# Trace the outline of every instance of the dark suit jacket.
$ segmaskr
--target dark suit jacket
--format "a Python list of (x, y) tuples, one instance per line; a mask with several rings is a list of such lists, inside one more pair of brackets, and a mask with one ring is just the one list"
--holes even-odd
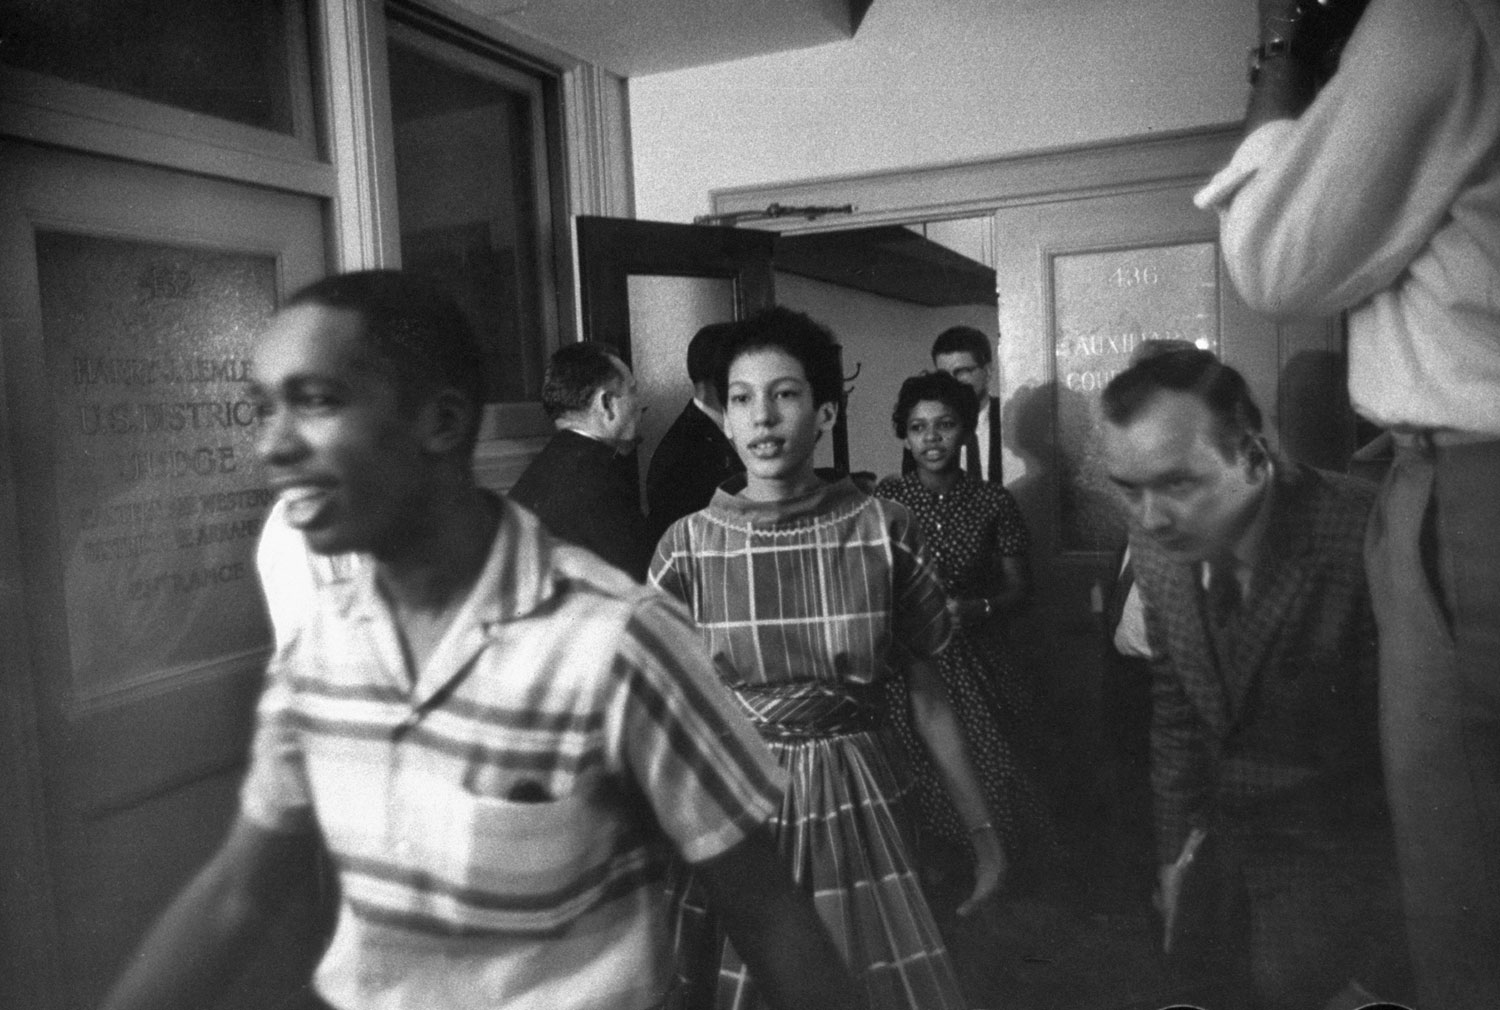
[[(1003, 484), (1002, 457), (1002, 446), (999, 399), (991, 395), (988, 399), (989, 427), (989, 445), (980, 449), (988, 454), (988, 482)], [(902, 474), (908, 474), (916, 469), (916, 463), (909, 449), (903, 449), (902, 462)], [(961, 458), (961, 466), (967, 473), (971, 462), (966, 458)]]
[(718, 486), (731, 476), (745, 470), (729, 441), (712, 419), (690, 400), (659, 442), (650, 461), (646, 482), (649, 532), (653, 548), (667, 528), (677, 519), (706, 507)]
[(511, 500), (536, 513), (548, 529), (557, 536), (589, 550), (639, 581), (644, 580), (654, 543), (649, 540), (637, 500), (633, 476), (634, 456), (620, 456), (612, 446), (571, 430), (558, 430), (526, 469), (508, 495)]
[(1376, 487), (1363, 481), (1278, 461), (1271, 511), (1248, 595), (1228, 626), (1226, 648), (1216, 651), (1204, 607), (1200, 566), (1173, 562), (1148, 538), (1132, 531), (1133, 563), (1146, 600), (1148, 633), (1154, 654), (1152, 748), (1152, 779), (1161, 862), (1174, 860), (1192, 825), (1217, 825), (1235, 831), (1289, 833), (1314, 844), (1339, 845), (1349, 832), (1383, 828), (1386, 823), (1378, 752), (1375, 633), (1363, 563), (1364, 533)]

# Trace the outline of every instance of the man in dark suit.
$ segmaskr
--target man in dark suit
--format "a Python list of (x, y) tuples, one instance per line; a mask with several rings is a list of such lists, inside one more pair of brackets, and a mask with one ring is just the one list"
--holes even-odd
[(633, 470), (641, 407), (636, 382), (627, 365), (606, 346), (591, 341), (566, 345), (551, 356), (543, 383), (542, 405), (558, 430), (525, 470), (507, 497), (535, 513), (553, 534), (589, 550), (639, 581), (643, 581), (653, 547), (638, 502)]
[[(990, 386), (993, 355), (988, 336), (973, 327), (958, 325), (942, 331), (933, 343), (931, 354), (935, 368), (948, 373), (974, 390), (980, 406), (976, 430), (962, 448), (961, 467), (973, 480), (1003, 483), (1001, 426), (999, 400), (991, 394)], [(902, 473), (911, 473), (916, 464), (908, 449), (903, 451)]]
[[(1365, 523), (1376, 492), (1372, 485), (1271, 457), (1261, 433), (1261, 418), (1242, 377), (1205, 350), (1181, 350), (1142, 360), (1112, 381), (1103, 395), (1103, 448), (1109, 479), (1121, 490), (1132, 519), (1131, 558), (1146, 607), (1147, 632), (1153, 660), (1152, 786), (1156, 811), (1160, 899), (1170, 922), (1189, 870), (1213, 882), (1223, 902), (1216, 924), (1249, 980), (1255, 1007), (1300, 1008), (1367, 1003), (1403, 984), (1390, 970), (1400, 963), (1399, 903), (1378, 751), (1374, 628), (1362, 559)], [(1197, 828), (1213, 841), (1195, 869), (1188, 840)]]
[(648, 468), (646, 483), (649, 533), (653, 546), (675, 520), (706, 507), (720, 483), (745, 469), (722, 430), (723, 410), (713, 384), (714, 362), (726, 336), (734, 330), (734, 323), (712, 323), (698, 330), (687, 347), (687, 368), (694, 395), (657, 445)]

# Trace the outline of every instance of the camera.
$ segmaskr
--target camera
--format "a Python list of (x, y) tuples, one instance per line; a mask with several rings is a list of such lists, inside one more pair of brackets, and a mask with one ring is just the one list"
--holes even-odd
[(1292, 52), (1312, 69), (1319, 87), (1336, 73), (1340, 54), (1370, 0), (1300, 0), (1297, 9), (1297, 18), (1290, 42)]

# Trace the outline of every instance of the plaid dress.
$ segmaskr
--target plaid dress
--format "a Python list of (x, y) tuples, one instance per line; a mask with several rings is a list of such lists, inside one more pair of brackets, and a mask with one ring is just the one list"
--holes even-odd
[[(674, 523), (658, 546), (650, 581), (685, 602), (707, 641), (715, 665), (788, 774), (788, 790), (773, 829), (796, 882), (812, 892), (819, 913), (867, 993), (872, 1010), (940, 1010), (964, 1006), (947, 954), (913, 870), (902, 802), (907, 775), (896, 745), (881, 729), (883, 681), (893, 676), (897, 650), (929, 658), (945, 646), (951, 627), (940, 583), (910, 514), (901, 506), (864, 495), (846, 480), (783, 503), (754, 502), (720, 490), (707, 508)], [(763, 1005), (744, 965), (691, 893), (684, 904), (679, 933), (687, 1006), (747, 1010)]]

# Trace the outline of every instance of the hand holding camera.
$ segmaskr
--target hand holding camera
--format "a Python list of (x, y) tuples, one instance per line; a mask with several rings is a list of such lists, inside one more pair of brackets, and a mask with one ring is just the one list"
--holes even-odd
[(1353, 31), (1369, 0), (1259, 0), (1261, 44), (1251, 51), (1251, 82), (1255, 84), (1261, 66), (1268, 60), (1283, 58), (1292, 61), (1311, 74), (1315, 88), (1320, 88), (1336, 71), (1343, 46)]

